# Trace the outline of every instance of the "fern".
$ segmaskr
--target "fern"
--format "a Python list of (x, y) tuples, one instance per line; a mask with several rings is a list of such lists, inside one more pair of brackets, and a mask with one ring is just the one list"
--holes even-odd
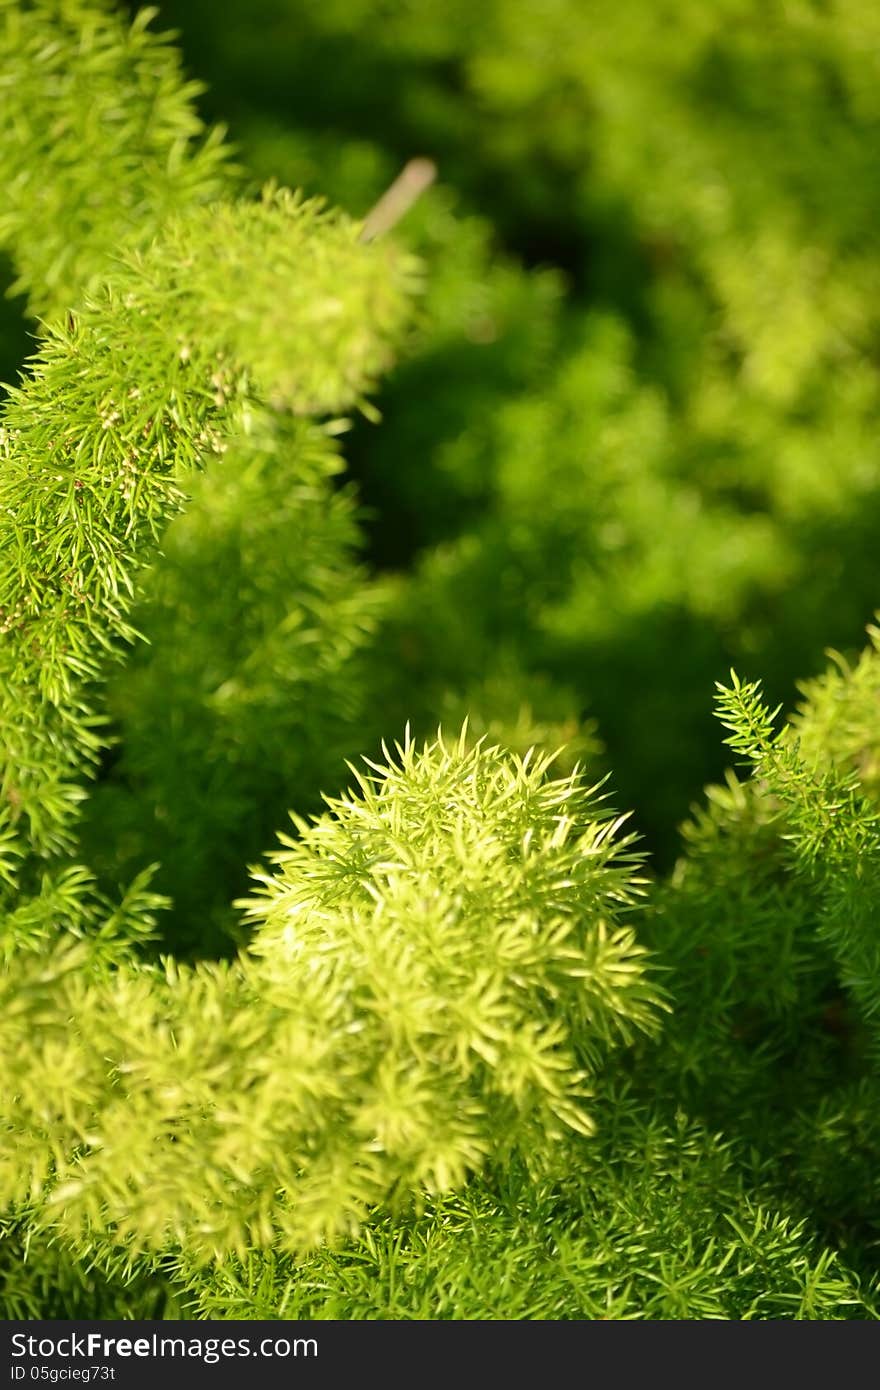
[(353, 1228), (382, 1200), (453, 1188), (487, 1159), (519, 1150), (533, 1166), (552, 1160), (554, 1147), (569, 1129), (588, 1134), (592, 1126), (584, 1098), (609, 1049), (658, 1024), (660, 997), (630, 926), (618, 920), (639, 891), (627, 839), (576, 778), (546, 780), (547, 760), (517, 760), (483, 746), (469, 752), (463, 742), (399, 748), (398, 761), (360, 778), (360, 794), (342, 799), (283, 850), (246, 907), (258, 927), (250, 953), (227, 965), (138, 965), (125, 944), (109, 971), (98, 950), (108, 927), (93, 940), (12, 956), (5, 979), (0, 1048), (9, 1060), (2, 1118), (8, 1137), (0, 1191), (13, 1204), (44, 1197), (46, 1217), (70, 1236), (157, 1250), (174, 1241), (210, 1259), (215, 1251), (272, 1241), (293, 1249)]
[[(235, 168), (168, 39), (98, 0), (0, 0), (0, 240), (36, 324), (37, 346), (0, 419), (0, 1308), (8, 1317), (876, 1319), (880, 839), (877, 646), (805, 682), (792, 720), (780, 725), (779, 690), (875, 598), (871, 254), (858, 247), (864, 209), (826, 194), (867, 167), (839, 120), (843, 92), (860, 139), (874, 119), (855, 0), (830, 15), (774, 17), (784, 50), (771, 90), (749, 4), (716, 40), (696, 6), (651, 20), (652, 63), (631, 63), (632, 17), (561, 3), (514, 24), (507, 4), (379, 15), (373, 0), (304, 7), (261, 0), (283, 67), (297, 31), (296, 74), (336, 54), (333, 135), (237, 111), (251, 175)], [(403, 110), (464, 191), (433, 189), (406, 225), (420, 257), (272, 177), (292, 170), (362, 212), (396, 170), (381, 114), (362, 132), (359, 92), (374, 90), (378, 70), (395, 121)], [(781, 152), (765, 112), (790, 113), (795, 96), (835, 151), (831, 163), (805, 134)], [(711, 682), (733, 661), (764, 670), (766, 688), (732, 674), (716, 699), (726, 746), (710, 721)], [(532, 269), (541, 219), (572, 276)], [(481, 183), (509, 246), (496, 255), (488, 222), (466, 210)], [(743, 767), (710, 786), (675, 833), (686, 799), (730, 753)], [(236, 7), (204, 48), (205, 61), (237, 43)], [(651, 862), (638, 825), (679, 857)], [(596, 63), (595, 32), (624, 63)], [(590, 290), (573, 256), (590, 244)], [(303, 79), (289, 97), (302, 110), (314, 89)]]
[[(71, 779), (78, 767), (94, 762), (100, 742), (84, 688), (101, 674), (115, 645), (136, 636), (129, 620), (135, 579), (168, 519), (184, 505), (186, 476), (249, 424), (259, 407), (329, 414), (355, 401), (386, 362), (391, 339), (403, 316), (410, 270), (381, 251), (356, 245), (357, 227), (323, 213), (319, 206), (277, 193), (261, 204), (196, 211), (174, 225), (145, 254), (132, 254), (104, 290), (67, 322), (50, 328), (34, 360), (31, 378), (13, 392), (4, 414), (0, 586), (3, 621), (3, 786), (8, 818), (21, 823), (39, 853), (69, 844), (66, 828), (81, 793)], [(224, 314), (225, 293), (236, 281), (248, 290), (239, 313)], [(348, 289), (342, 300), (335, 291), (344, 272)]]

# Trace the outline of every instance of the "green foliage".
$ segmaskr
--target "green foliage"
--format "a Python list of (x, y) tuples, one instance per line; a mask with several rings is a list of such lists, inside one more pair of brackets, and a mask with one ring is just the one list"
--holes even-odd
[[(39, 338), (0, 421), (0, 1309), (6, 1317), (876, 1319), (880, 817), (880, 646), (850, 654), (877, 599), (876, 199), (869, 160), (878, 122), (875, 17), (863, 0), (826, 7), (724, 0), (722, 25), (700, 5), (488, 4), (251, 0), (245, 5), (170, 0), (191, 70), (212, 78), (213, 98), (185, 77), (175, 45), (101, 0), (0, 0), (0, 242)], [(363, 214), (412, 153), (436, 158), (442, 179), (406, 217), (406, 252), (309, 192)], [(209, 102), (232, 121), (246, 171), (231, 166)], [(799, 708), (778, 724), (804, 671)], [(819, 675), (824, 643), (844, 649)]]
[(398, 762), (359, 778), (360, 795), (343, 798), (278, 853), (246, 907), (257, 927), (251, 951), (229, 965), (139, 964), (125, 939), (108, 967), (104, 945), (113, 932), (112, 919), (86, 940), (12, 955), (3, 984), (0, 1051), (16, 1061), (2, 1096), (7, 1147), (0, 1165), (0, 1195), (6, 1202), (42, 1201), (44, 1220), (70, 1238), (159, 1251), (172, 1243), (207, 1261), (218, 1251), (277, 1242), (290, 1250), (354, 1228), (370, 1206), (460, 1185), (469, 1171), (518, 1150), (533, 1168), (549, 1162), (567, 1130), (589, 1133), (593, 1125), (582, 1101), (610, 1048), (657, 1024), (658, 993), (631, 928), (617, 920), (639, 889), (626, 839), (576, 777), (548, 781), (546, 760), (519, 760), (461, 740), (457, 746), (401, 747)]
[[(184, 480), (208, 454), (223, 454), (228, 438), (249, 430), (262, 403), (299, 412), (333, 412), (355, 402), (383, 364), (404, 312), (409, 265), (356, 242), (357, 227), (288, 195), (276, 194), (259, 204), (217, 205), (172, 223), (144, 254), (132, 252), (103, 290), (66, 321), (50, 327), (34, 360), (30, 379), (12, 392), (4, 415), (0, 535), (0, 607), (6, 639), (2, 653), (3, 787), (8, 805), (39, 853), (65, 846), (64, 825), (80, 793), (68, 780), (77, 765), (94, 761), (100, 740), (82, 687), (101, 673), (113, 643), (136, 636), (129, 620), (134, 579), (167, 519), (185, 503)], [(225, 296), (237, 283), (245, 293), (234, 316), (224, 313)], [(347, 288), (344, 300), (333, 293), (344, 270)]]
[(56, 1241), (35, 1235), (32, 1225), (33, 1211), (24, 1207), (18, 1214), (0, 1222), (0, 1305), (4, 1318), (17, 1320), (46, 1318), (83, 1319), (121, 1318), (148, 1319), (181, 1315), (168, 1282), (149, 1267), (126, 1279), (115, 1266), (101, 1267), (97, 1260), (88, 1264)]
[[(176, 49), (146, 28), (156, 10), (143, 8), (129, 26), (106, 0), (37, 0), (32, 4), (3, 0), (0, 9), (0, 175), (4, 191), (0, 241), (15, 261), (17, 292), (27, 292), (30, 313), (53, 317), (78, 303), (85, 291), (98, 287), (121, 241), (144, 243), (171, 216), (219, 198), (231, 176), (218, 129), (208, 133), (192, 107), (201, 84), (183, 81)], [(100, 149), (100, 167), (83, 154)]]
[[(397, 717), (428, 733), (437, 724), (450, 689), (468, 689), (502, 643), (523, 675), (574, 692), (571, 715), (595, 715), (620, 794), (667, 865), (676, 856), (675, 824), (724, 764), (705, 694), (730, 666), (759, 670), (773, 701), (792, 702), (796, 677), (820, 672), (826, 644), (852, 650), (876, 604), (878, 264), (869, 233), (878, 215), (870, 165), (878, 127), (876, 18), (869, 0), (849, 0), (831, 7), (729, 0), (709, 18), (700, 0), (664, 5), (567, 0), (530, 8), (506, 0), (473, 6), (269, 0), (227, 5), (221, 25), (206, 0), (167, 0), (192, 66), (210, 81), (209, 109), (229, 120), (251, 167), (332, 195), (360, 214), (409, 154), (430, 154), (459, 197), (453, 222), (446, 189), (429, 195), (407, 225), (444, 293), (444, 321), (397, 371), (382, 393), (383, 431), (354, 437), (351, 464), (379, 515), (370, 539), (381, 566), (418, 566), (411, 601), (403, 593), (390, 632), (402, 670)], [(482, 272), (484, 312), (474, 313), (474, 209), (493, 222), (509, 258)], [(565, 269), (573, 292), (540, 311), (548, 261)], [(438, 663), (425, 623), (440, 625)], [(464, 603), (472, 617), (471, 641), (458, 618)], [(541, 270), (516, 269), (510, 251)]]
[(825, 760), (830, 760), (843, 772), (855, 772), (863, 792), (876, 802), (880, 788), (880, 751), (877, 746), (876, 710), (880, 692), (880, 629), (873, 625), (868, 628), (870, 644), (854, 663), (837, 653), (830, 653), (834, 663), (823, 675), (802, 685), (804, 700), (793, 721), (800, 755), (813, 770), (819, 769)]
[(216, 468), (193, 480), (187, 509), (170, 524), (162, 543), (162, 559), (144, 579), (132, 622), (150, 645), (139, 644), (111, 680), (107, 697), (119, 750), (84, 809), (81, 843), (107, 883), (126, 879), (143, 863), (160, 862), (159, 882), (175, 899), (165, 934), (178, 954), (188, 945), (201, 952), (222, 941), (235, 926), (229, 903), (246, 885), (246, 863), (259, 855), (292, 804), (307, 810), (320, 787), (336, 780), (345, 757), (354, 754), (352, 730), (364, 723), (366, 698), (363, 656), (383, 599), (353, 559), (358, 536), (351, 497), (331, 486), (342, 465), (330, 435), (306, 421), (281, 417), (258, 419)]
[[(541, 1151), (541, 1134), (553, 1134), (556, 1119), (589, 1129), (578, 1110), (579, 1065), (591, 1065), (606, 1047), (654, 1024), (657, 994), (644, 974), (632, 928), (615, 923), (615, 911), (630, 906), (639, 883), (626, 850), (633, 837), (618, 838), (623, 817), (609, 817), (596, 802), (596, 788), (583, 789), (577, 774), (549, 781), (549, 758), (508, 759), (480, 745), (469, 753), (463, 736), (452, 750), (441, 739), (417, 757), (410, 743), (399, 749), (400, 763), (376, 768), (377, 775), (359, 777), (360, 798), (328, 802), (335, 819), (323, 818), (312, 827), (299, 824), (300, 836), (272, 857), (275, 874), (258, 876), (264, 890), (245, 904), (259, 927), (259, 952), (272, 948), (305, 959), (347, 960), (348, 987), (376, 998), (375, 1018), (386, 1043), (398, 1034), (420, 1051), (434, 1032), (438, 983), (450, 1001), (445, 1008), (445, 1067), (463, 1066), (480, 1090), (484, 1065), (510, 1111), (508, 1123), (514, 1136), (534, 1106), (540, 1127), (530, 1140), (532, 1156)], [(328, 908), (342, 900), (345, 906), (332, 937), (325, 921)], [(374, 958), (363, 958), (364, 983), (351, 980), (351, 961), (367, 949)], [(428, 1095), (425, 1113), (442, 1113)], [(515, 982), (515, 994), (506, 999), (507, 979)]]
[(585, 1145), (573, 1156), (573, 1175), (566, 1181), (532, 1183), (515, 1164), (468, 1188), (462, 1195), (433, 1202), (419, 1219), (376, 1222), (360, 1242), (317, 1252), (301, 1263), (258, 1252), (220, 1264), (207, 1279), (202, 1270), (174, 1269), (185, 1289), (182, 1302), (195, 1316), (248, 1318), (535, 1319), (875, 1319), (873, 1300), (833, 1254), (814, 1245), (802, 1223), (759, 1202), (744, 1188), (728, 1146), (683, 1119), (668, 1122), (641, 1112), (624, 1093), (614, 1097), (613, 1145), (599, 1141)]
[(880, 942), (876, 939), (875, 914), (880, 878), (880, 811), (863, 793), (856, 774), (839, 771), (834, 764), (818, 773), (809, 769), (787, 731), (775, 736), (772, 715), (761, 702), (759, 687), (755, 684), (743, 685), (734, 674), (731, 689), (721, 689), (719, 701), (722, 721), (731, 732), (730, 746), (747, 756), (770, 793), (776, 796), (785, 812), (795, 863), (815, 880), (820, 907), (816, 929), (833, 950), (840, 969), (842, 983), (853, 992), (865, 1019), (875, 1025), (880, 1002)]
[(867, 233), (878, 214), (871, 152), (878, 121), (876, 14), (869, 0), (842, 0), (833, 7), (724, 0), (710, 12), (701, 4), (563, 0), (532, 8), (500, 0), (475, 7), (435, 0), (413, 7), (374, 0), (344, 0), (316, 7), (303, 0), (267, 0), (231, 5), (219, 26), (209, 0), (170, 0), (163, 12), (183, 27), (183, 40), (248, 147), (271, 119), (295, 128), (294, 149), (319, 139), (330, 108), (338, 134), (394, 152), (420, 150), (441, 157), (446, 178), (475, 197), (515, 244), (552, 246), (605, 301), (611, 296), (644, 316), (670, 353), (667, 369), (674, 381), (701, 375), (707, 337), (717, 341), (709, 362), (735, 357), (745, 391), (783, 400), (820, 381), (827, 367), (854, 364), (876, 327), (876, 262)]

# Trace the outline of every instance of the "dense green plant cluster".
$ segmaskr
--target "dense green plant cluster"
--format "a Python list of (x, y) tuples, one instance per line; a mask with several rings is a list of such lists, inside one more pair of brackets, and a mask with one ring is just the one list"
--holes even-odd
[(221, 949), (236, 929), (230, 903), (247, 884), (246, 867), (269, 843), (292, 803), (306, 810), (320, 787), (337, 783), (344, 757), (354, 754), (353, 733), (368, 717), (364, 657), (383, 608), (383, 595), (355, 558), (359, 536), (351, 495), (332, 486), (342, 464), (331, 433), (310, 420), (256, 417), (247, 439), (239, 439), (220, 468), (194, 479), (189, 509), (175, 518), (164, 535), (162, 563), (145, 576), (132, 622), (150, 645), (138, 644), (109, 688), (108, 705), (119, 742), (117, 757), (92, 794), (81, 832), (91, 860), (107, 880), (126, 878), (144, 863), (160, 862), (158, 884), (166, 884), (175, 901), (174, 950), (204, 950), (212, 932)]
[[(878, 477), (873, 147), (878, 131), (876, 18), (864, 0), (776, 5), (666, 5), (325, 3), (169, 1), (190, 70), (210, 80), (214, 114), (151, 19), (96, 0), (0, 0), (0, 241), (35, 344), (0, 420), (0, 1305), (4, 1317), (848, 1319), (878, 1317), (880, 644), (856, 653), (875, 605)], [(364, 237), (360, 220), (409, 155), (434, 157), (442, 177), (390, 235)], [(212, 115), (229, 117), (239, 145), (233, 165)], [(14, 309), (4, 330), (7, 359), (21, 357)]]
[[(265, 0), (230, 5), (220, 26), (207, 0), (169, 0), (163, 12), (181, 25), (190, 65), (210, 81), (212, 111), (230, 122), (252, 169), (324, 192), (361, 213), (407, 155), (428, 153), (463, 199), (531, 268), (499, 262), (473, 291), (475, 221), (451, 229), (447, 190), (428, 196), (407, 227), (443, 283), (443, 320), (382, 392), (383, 431), (355, 438), (351, 464), (380, 515), (372, 531), (373, 555), (383, 567), (416, 569), (389, 629), (409, 681), (398, 714), (430, 730), (448, 687), (472, 686), (490, 647), (523, 672), (565, 690), (572, 716), (596, 715), (617, 787), (668, 865), (676, 854), (675, 824), (725, 764), (705, 693), (730, 665), (758, 670), (773, 700), (792, 704), (795, 679), (821, 671), (825, 645), (854, 648), (877, 603), (873, 563), (877, 525), (877, 261), (869, 235), (878, 215), (872, 170), (880, 120), (875, 14), (869, 0), (757, 4), (757, 0), (604, 6), (599, 0), (402, 4)], [(548, 297), (547, 262), (564, 268), (572, 293)], [(465, 601), (475, 617), (463, 634), (456, 615)]]
[[(361, 782), (361, 795), (340, 800), (283, 851), (246, 909), (256, 927), (249, 951), (230, 966), (138, 963), (117, 927), (115, 956), (108, 953), (109, 922), (78, 944), (16, 951), (4, 977), (2, 1048), (20, 1067), (5, 1107), (4, 1130), (11, 1140), (0, 1174), (4, 1202), (42, 1201), (52, 1229), (162, 1249), (170, 1240), (207, 1259), (217, 1250), (264, 1244), (275, 1231), (282, 1247), (297, 1248), (351, 1227), (389, 1194), (455, 1188), (488, 1158), (520, 1150), (531, 1166), (550, 1160), (560, 1134), (593, 1130), (582, 1096), (610, 1046), (656, 1024), (658, 1002), (631, 927), (615, 920), (638, 889), (617, 824), (599, 811), (575, 778), (547, 780), (545, 761), (526, 762), (460, 741), (458, 747), (401, 748), (398, 761)], [(155, 899), (142, 893), (118, 909), (129, 939), (148, 922)]]
[[(4, 809), (38, 850), (56, 849), (67, 809), (77, 796), (65, 780), (70, 768), (95, 753), (94, 719), (82, 693), (83, 683), (96, 678), (111, 640), (134, 636), (128, 617), (142, 550), (182, 501), (181, 482), (202, 457), (223, 451), (227, 435), (251, 429), (251, 416), (261, 401), (297, 411), (334, 411), (352, 398), (384, 362), (388, 338), (401, 314), (402, 288), (383, 258), (354, 249), (353, 229), (322, 216), (316, 206), (279, 196), (263, 204), (196, 211), (169, 227), (147, 252), (122, 263), (100, 296), (47, 328), (27, 383), (12, 392), (5, 415), (0, 590), (4, 634), (2, 707)], [(217, 300), (237, 282), (248, 291), (241, 312), (226, 320)], [(352, 261), (357, 267), (346, 306), (329, 297), (339, 277)], [(313, 355), (298, 362), (289, 351), (308, 333)], [(214, 236), (217, 243), (210, 258), (200, 254)], [(174, 330), (169, 336), (167, 312), (172, 304)], [(211, 302), (218, 317), (211, 329)]]
[[(100, 280), (101, 273), (122, 240), (150, 238), (167, 217), (215, 199), (223, 192), (227, 161), (219, 130), (207, 132), (192, 105), (200, 85), (183, 81), (177, 53), (167, 40), (146, 28), (154, 11), (144, 9), (126, 26), (110, 4), (77, 2), (52, 7), (2, 0), (0, 41), (4, 198), (0, 237), (10, 253), (17, 273), (13, 289), (27, 293), (30, 312), (42, 315), (66, 308)], [(100, 148), (100, 169), (81, 157), (89, 148)]]

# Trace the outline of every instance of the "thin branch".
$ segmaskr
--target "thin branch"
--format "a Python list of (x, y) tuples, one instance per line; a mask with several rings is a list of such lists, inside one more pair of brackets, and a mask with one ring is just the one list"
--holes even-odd
[(359, 240), (363, 242), (369, 242), (384, 234), (396, 225), (410, 209), (419, 197), (436, 180), (437, 166), (429, 159), (420, 156), (409, 161), (398, 176), (365, 217)]

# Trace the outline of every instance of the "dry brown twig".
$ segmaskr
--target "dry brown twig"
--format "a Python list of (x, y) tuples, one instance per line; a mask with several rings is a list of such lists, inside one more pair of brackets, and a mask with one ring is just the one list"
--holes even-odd
[(384, 234), (397, 224), (434, 180), (437, 172), (435, 164), (430, 159), (420, 157), (409, 160), (398, 176), (365, 217), (359, 239), (362, 242), (369, 242)]

